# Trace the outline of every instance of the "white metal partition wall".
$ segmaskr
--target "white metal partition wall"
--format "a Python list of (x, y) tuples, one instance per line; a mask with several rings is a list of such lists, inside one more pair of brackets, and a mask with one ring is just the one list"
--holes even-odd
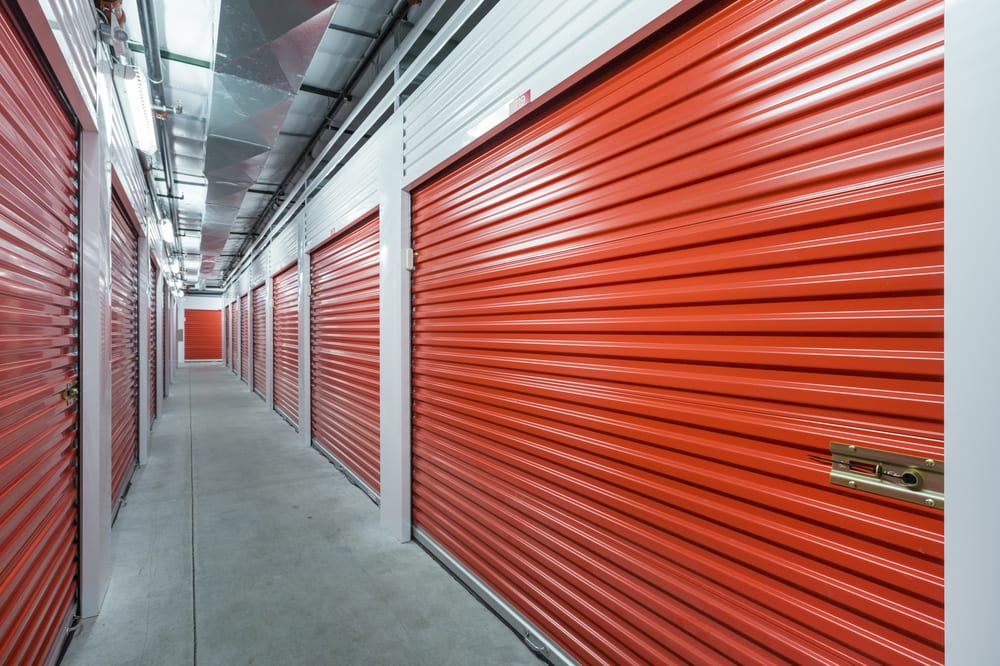
[[(404, 177), (412, 182), (500, 123), (517, 110), (530, 104), (586, 65), (676, 5), (693, 5), (690, 0), (637, 0), (581, 3), (568, 12), (566, 3), (538, 2), (534, 0), (501, 0), (401, 107), (405, 141)], [(448, 112), (442, 112), (443, 100), (447, 100)]]
[(995, 307), (996, 285), (1000, 283), (1000, 227), (996, 223), (996, 157), (1000, 152), (1000, 127), (995, 118), (1000, 103), (1000, 51), (996, 47), (996, 35), (1000, 33), (1000, 5), (992, 0), (969, 0), (945, 4), (945, 303), (945, 350), (946, 366), (945, 437), (949, 468), (945, 563), (946, 593), (946, 664), (1000, 664), (996, 599), (1000, 598), (1000, 527), (995, 517), (1000, 513), (1000, 497), (995, 493), (994, 466), (983, 462), (993, 457), (1000, 434), (1000, 419), (996, 418), (996, 407), (1000, 402), (1000, 385), (995, 381), (1000, 371), (1000, 311)]

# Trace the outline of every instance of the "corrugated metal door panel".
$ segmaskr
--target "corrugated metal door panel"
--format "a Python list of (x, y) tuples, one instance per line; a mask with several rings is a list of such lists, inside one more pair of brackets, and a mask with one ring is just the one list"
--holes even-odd
[(0, 664), (44, 664), (57, 654), (76, 598), (78, 570), (77, 448), (78, 408), (62, 399), (61, 391), (78, 381), (76, 124), (66, 111), (43, 66), (4, 3), (0, 8), (0, 245), (0, 387), (0, 589)]
[(360, 223), (311, 254), (311, 367), (312, 433), (315, 441), (359, 476), (375, 493), (379, 493), (380, 467), (379, 430), (379, 249), (378, 217), (372, 217)]
[(111, 271), (111, 353), (112, 393), (112, 506), (117, 507), (137, 462), (139, 430), (138, 423), (138, 396), (139, 378), (138, 355), (138, 238), (125, 203), (116, 194), (113, 198), (112, 216)]
[(235, 375), (238, 371), (238, 362), (237, 358), (238, 354), (239, 328), (239, 312), (235, 298), (230, 304), (231, 315), (230, 324), (231, 360), (230, 367)]
[(150, 429), (158, 412), (157, 393), (157, 314), (156, 310), (157, 304), (157, 287), (159, 276), (159, 270), (155, 262), (150, 258), (150, 276), (148, 322), (149, 329), (148, 338), (149, 378), (149, 391)]
[(172, 378), (172, 373), (175, 355), (177, 350), (176, 325), (174, 309), (175, 303), (170, 293), (167, 280), (164, 280), (161, 292), (163, 307), (163, 352), (164, 357), (163, 361), (164, 375), (163, 379), (164, 397), (169, 397)]
[(294, 424), (298, 425), (298, 365), (299, 361), (298, 346), (299, 316), (298, 265), (294, 264), (273, 278), (273, 387), (275, 408)]
[(249, 311), (249, 302), (248, 295), (240, 296), (240, 376), (242, 380), (248, 381), (249, 357), (248, 323)]
[(222, 355), (221, 326), (221, 310), (195, 310), (184, 311), (185, 321), (185, 360), (219, 360)]
[(265, 285), (260, 285), (253, 290), (253, 338), (254, 342), (253, 351), (253, 390), (263, 397), (266, 390), (266, 297)]
[(230, 325), (229, 321), (230, 313), (229, 306), (225, 305), (223, 309), (222, 337), (223, 353), (223, 358), (224, 364), (228, 366), (229, 362), (229, 339)]
[(942, 4), (935, 2), (725, 3), (690, 18), (565, 96), (561, 103), (413, 194), (413, 242), (419, 258), (414, 278), (413, 521), (581, 662), (937, 663), (943, 660), (943, 519), (937, 510), (829, 485), (829, 469), (808, 459), (836, 441), (939, 459), (943, 456)]

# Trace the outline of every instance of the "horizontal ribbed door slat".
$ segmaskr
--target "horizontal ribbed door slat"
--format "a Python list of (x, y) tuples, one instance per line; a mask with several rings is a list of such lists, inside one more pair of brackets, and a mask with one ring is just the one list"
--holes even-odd
[(218, 360), (222, 357), (221, 322), (221, 310), (197, 310), (192, 309), (184, 311), (185, 323), (185, 360)]
[(112, 462), (112, 506), (117, 507), (137, 462), (139, 433), (138, 420), (138, 391), (139, 387), (138, 342), (139, 321), (138, 314), (138, 237), (125, 203), (115, 194), (112, 209), (111, 283)]
[(253, 290), (253, 390), (263, 397), (266, 390), (266, 296), (265, 285), (261, 285)]
[(45, 664), (56, 655), (65, 637), (63, 631), (74, 607), (78, 584), (78, 410), (61, 397), (61, 391), (78, 381), (77, 138), (75, 121), (69, 116), (38, 57), (5, 4), (0, 7), (0, 247), (0, 445), (0, 664)]
[(565, 95), (559, 102), (413, 193), (414, 299), (413, 522), (582, 663), (732, 663), (815, 662), (928, 664), (943, 661), (943, 522), (941, 511), (831, 486), (828, 467), (809, 460), (835, 441), (938, 459), (943, 457), (942, 3), (731, 3), (686, 19)]
[(248, 333), (249, 302), (248, 295), (242, 295), (240, 299), (239, 333), (240, 337), (240, 376), (242, 380), (247, 381), (248, 379), (249, 344)]
[(273, 277), (273, 387), (275, 408), (293, 423), (298, 425), (298, 411), (299, 315), (298, 265), (295, 264)]
[(312, 431), (316, 443), (343, 463), (377, 494), (380, 487), (379, 410), (379, 246), (378, 217), (373, 217), (353, 227), (311, 255), (311, 371)]

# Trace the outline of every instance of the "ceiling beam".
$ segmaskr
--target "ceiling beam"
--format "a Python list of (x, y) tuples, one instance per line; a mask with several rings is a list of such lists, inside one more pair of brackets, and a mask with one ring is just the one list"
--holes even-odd
[(331, 90), (304, 83), (300, 87), (299, 91), (335, 99), (345, 99), (345, 101), (351, 101), (351, 97), (343, 92)]
[[(161, 48), (160, 55), (162, 59), (182, 63), (206, 69), (212, 69), (212, 64), (208, 61), (172, 52)], [(140, 42), (129, 41), (128, 46), (130, 50), (136, 53), (145, 54), (145, 48)]]
[[(174, 183), (178, 185), (184, 185), (202, 187), (207, 187), (207, 183), (202, 182), (184, 181), (186, 180), (175, 179)], [(157, 176), (153, 178), (157, 182), (166, 182), (166, 178)]]
[(354, 35), (361, 36), (370, 39), (376, 39), (380, 35), (347, 26), (331, 23), (328, 29)]

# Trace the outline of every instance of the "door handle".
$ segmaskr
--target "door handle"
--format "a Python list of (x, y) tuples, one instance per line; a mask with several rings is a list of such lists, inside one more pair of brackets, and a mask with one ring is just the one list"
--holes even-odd
[(72, 405), (76, 403), (79, 397), (79, 385), (78, 381), (73, 381), (66, 386), (61, 392), (60, 397), (65, 401), (67, 405)]
[(810, 459), (830, 465), (830, 480), (831, 484), (915, 503), (934, 508), (944, 510), (944, 466), (943, 461), (831, 442), (829, 457), (810, 455)]

